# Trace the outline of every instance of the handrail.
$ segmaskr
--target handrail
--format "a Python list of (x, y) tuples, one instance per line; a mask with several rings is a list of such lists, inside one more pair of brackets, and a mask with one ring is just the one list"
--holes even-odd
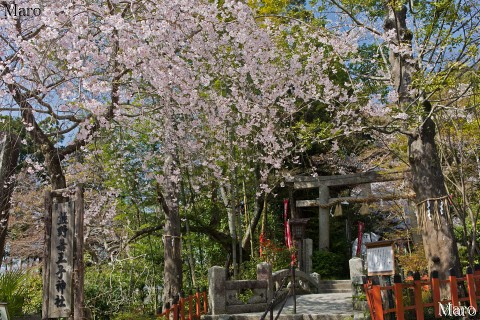
[[(308, 281), (308, 283), (314, 286), (317, 291), (318, 291), (319, 287), (319, 285), (315, 278), (314, 278), (310, 275), (300, 270), (295, 270), (295, 277), (299, 280), (304, 280)], [(279, 278), (282, 279), (290, 274), (291, 270), (289, 269), (282, 269), (272, 273), (272, 277), (275, 284), (277, 282)]]
[[(208, 313), (208, 301), (206, 289), (203, 287), (201, 292), (198, 287), (195, 293), (192, 293), (192, 290), (187, 298), (182, 290), (180, 293), (181, 294), (174, 297), (172, 307), (167, 301), (165, 311), (157, 315), (158, 318), (164, 318), (167, 320), (171, 320), (171, 315), (173, 315), (173, 320), (196, 320), (200, 319), (201, 315), (204, 315)], [(186, 311), (186, 307), (188, 307), (188, 314)]]
[[(282, 283), (274, 293), (272, 299), (268, 305), (267, 308), (259, 320), (265, 320), (266, 315), (270, 312), (270, 320), (273, 320), (273, 310), (275, 306), (283, 300), (282, 306), (280, 308), (274, 320), (277, 320), (279, 316), (282, 311), (285, 304), (289, 297), (293, 295), (295, 298), (295, 268), (293, 265), (289, 270), (285, 277), (282, 279)], [(286, 286), (287, 280), (291, 275), (293, 279), (291, 288), (285, 297), (278, 297), (279, 292), (282, 291), (283, 287)], [(280, 271), (283, 272), (287, 269)]]

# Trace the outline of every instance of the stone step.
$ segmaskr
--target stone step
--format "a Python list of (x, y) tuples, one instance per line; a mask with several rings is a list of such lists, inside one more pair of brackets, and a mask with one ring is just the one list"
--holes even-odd
[[(278, 318), (278, 320), (347, 320), (358, 319), (365, 320), (370, 318), (365, 318), (362, 313), (355, 313), (340, 314), (281, 314)], [(201, 320), (259, 320), (261, 315), (251, 314), (253, 315), (241, 314), (239, 315), (203, 315)], [(269, 319), (269, 315), (267, 315), (266, 319)], [(276, 317), (276, 314), (273, 315)]]
[(340, 289), (347, 290), (351, 290), (351, 281), (349, 280), (321, 280), (319, 284), (319, 289), (322, 290)]
[(318, 293), (351, 293), (352, 291), (352, 289), (350, 287), (349, 289), (343, 288), (319, 288)]
[(351, 281), (349, 280), (321, 280), (319, 284), (318, 294), (319, 293), (351, 293), (352, 289), (351, 288)]

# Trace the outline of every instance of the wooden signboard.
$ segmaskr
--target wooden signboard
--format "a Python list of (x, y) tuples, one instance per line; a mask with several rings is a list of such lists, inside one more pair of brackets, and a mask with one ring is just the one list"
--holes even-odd
[(54, 202), (52, 210), (52, 228), (50, 252), (50, 275), (49, 298), (49, 318), (69, 317), (72, 310), (72, 291), (73, 251), (74, 215), (75, 212), (74, 201), (59, 203)]
[(382, 241), (367, 243), (365, 245), (367, 249), (367, 264), (368, 276), (381, 275), (392, 275), (395, 273), (394, 250), (394, 240), (388, 241)]
[(6, 306), (6, 303), (0, 303), (0, 320), (8, 320), (11, 318), (9, 318)]
[(83, 319), (84, 300), (83, 295), (83, 274), (84, 270), (83, 261), (83, 189), (80, 185), (73, 189), (64, 189), (47, 192), (45, 202), (47, 214), (45, 218), (46, 225), (45, 232), (45, 241), (43, 287), (42, 319), (65, 318), (76, 320)]

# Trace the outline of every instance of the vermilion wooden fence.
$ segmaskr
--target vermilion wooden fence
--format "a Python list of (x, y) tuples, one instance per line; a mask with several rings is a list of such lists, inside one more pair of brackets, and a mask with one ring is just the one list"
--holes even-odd
[(167, 308), (162, 313), (158, 315), (159, 318), (163, 318), (167, 320), (193, 320), (200, 319), (201, 315), (207, 314), (208, 310), (208, 304), (207, 293), (204, 288), (201, 293), (198, 289), (194, 295), (191, 291), (187, 298), (182, 291), (180, 296), (174, 297), (172, 306), (167, 302)]
[[(480, 299), (480, 266), (475, 266), (475, 273), (469, 266), (466, 277), (456, 277), (453, 268), (450, 272), (450, 277), (446, 280), (440, 280), (438, 276), (438, 272), (432, 272), (431, 279), (422, 280), (418, 272), (414, 273), (413, 281), (406, 281), (402, 283), (400, 275), (394, 275), (394, 284), (391, 286), (380, 286), (378, 282), (378, 278), (373, 278), (373, 282), (369, 282), (364, 285), (368, 304), (372, 318), (372, 320), (384, 320), (388, 314), (396, 314), (396, 320), (404, 320), (406, 311), (413, 312), (415, 320), (424, 320), (425, 314), (425, 308), (433, 308), (434, 314), (436, 318), (443, 318), (442, 312), (450, 308), (458, 310), (463, 307), (473, 307), (477, 312), (477, 316), (480, 316), (480, 311), (477, 303)], [(382, 299), (382, 291), (390, 291), (393, 295), (394, 307), (383, 307), (386, 305)], [(441, 299), (440, 287), (447, 285), (450, 287), (450, 299)], [(431, 294), (431, 302), (425, 302), (422, 298), (422, 292), (426, 288)], [(410, 296), (412, 299), (405, 299)], [(459, 291), (463, 293), (460, 296)]]

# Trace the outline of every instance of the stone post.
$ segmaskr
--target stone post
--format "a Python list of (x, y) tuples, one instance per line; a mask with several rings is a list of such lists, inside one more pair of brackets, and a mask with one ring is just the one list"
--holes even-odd
[[(328, 208), (319, 207), (319, 250), (329, 250), (329, 219), (330, 217)], [(319, 186), (319, 205), (327, 204), (330, 198), (328, 186)]]
[(353, 310), (365, 310), (366, 306), (364, 301), (358, 300), (359, 295), (362, 291), (361, 287), (363, 284), (364, 273), (363, 272), (364, 268), (363, 267), (363, 259), (356, 257), (349, 260), (350, 277), (352, 284), (352, 292)]
[(349, 260), (350, 277), (352, 281), (352, 283), (357, 283), (361, 284), (362, 282), (362, 278), (364, 274), (363, 271), (363, 261), (362, 259), (357, 257), (353, 257), (353, 258)]
[(216, 266), (212, 266), (208, 271), (208, 296), (209, 307), (212, 315), (226, 314), (226, 292), (225, 288), (226, 276), (226, 269), (222, 267)]
[(303, 240), (303, 255), (302, 260), (303, 258), (303, 263), (302, 265), (305, 273), (310, 274), (312, 271), (312, 264), (313, 244), (313, 240), (308, 238)]
[(257, 280), (263, 280), (267, 281), (268, 284), (267, 289), (267, 303), (269, 303), (273, 299), (274, 287), (272, 273), (272, 267), (270, 264), (266, 263), (261, 263), (257, 265)]
[(310, 276), (316, 281), (317, 285), (320, 285), (321, 278), (320, 274), (319, 274), (315, 272), (313, 273), (311, 273)]

